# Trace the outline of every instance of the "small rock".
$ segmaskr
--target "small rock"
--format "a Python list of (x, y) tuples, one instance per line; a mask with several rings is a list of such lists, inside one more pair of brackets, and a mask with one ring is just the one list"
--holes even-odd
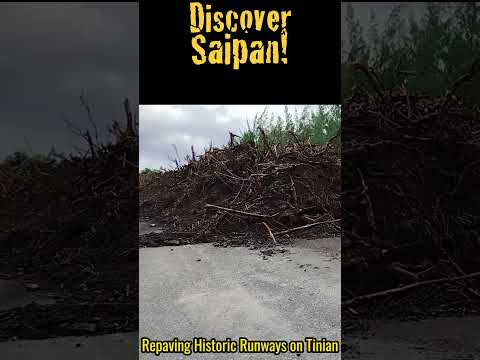
[(199, 262), (202, 260), (200, 259), (195, 260), (198, 262)]
[(92, 333), (96, 331), (97, 327), (95, 323), (76, 323), (74, 324), (69, 324), (69, 325), (65, 327), (70, 330), (79, 331), (83, 331)]
[(180, 245), (180, 241), (178, 240), (165, 240), (165, 244), (170, 245)]
[(152, 223), (151, 225), (150, 223), (150, 227), (156, 227), (156, 224)]
[(40, 289), (40, 286), (38, 284), (32, 283), (30, 284), (25, 284), (25, 287), (27, 291), (35, 291)]

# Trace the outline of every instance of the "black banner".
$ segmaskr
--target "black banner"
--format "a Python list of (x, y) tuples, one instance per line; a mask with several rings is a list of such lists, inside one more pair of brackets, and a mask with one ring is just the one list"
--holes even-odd
[(195, 104), (215, 103), (250, 104), (319, 103), (340, 103), (340, 3), (318, 3), (303, 1), (200, 1), (165, 2), (143, 1), (140, 5), (140, 104), (186, 103)]

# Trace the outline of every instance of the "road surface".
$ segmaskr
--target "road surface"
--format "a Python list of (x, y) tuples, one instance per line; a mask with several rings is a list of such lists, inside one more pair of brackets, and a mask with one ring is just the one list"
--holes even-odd
[[(294, 246), (285, 246), (286, 252), (265, 256), (258, 250), (251, 250), (246, 247), (216, 247), (211, 244), (204, 244), (140, 249), (140, 335), (155, 340), (171, 340), (176, 337), (182, 340), (190, 340), (194, 337), (222, 340), (229, 338), (236, 340), (240, 337), (246, 337), (250, 340), (302, 340), (306, 337), (325, 338), (329, 340), (340, 340), (340, 238), (298, 241)], [(341, 354), (294, 354), (290, 353), (278, 355), (246, 354), (195, 354), (188, 359), (257, 359), (261, 358), (292, 359), (339, 359)], [(179, 359), (187, 357), (177, 354), (161, 354), (161, 359)], [(154, 354), (140, 354), (140, 359), (156, 359)]]
[(352, 336), (347, 339), (349, 349), (343, 358), (348, 359), (383, 360), (383, 359), (400, 360), (408, 359), (413, 360), (455, 360), (480, 359), (479, 327), (480, 317), (467, 317), (463, 318), (442, 318), (425, 320), (414, 322), (403, 322), (396, 320), (382, 320), (371, 323), (371, 336)]

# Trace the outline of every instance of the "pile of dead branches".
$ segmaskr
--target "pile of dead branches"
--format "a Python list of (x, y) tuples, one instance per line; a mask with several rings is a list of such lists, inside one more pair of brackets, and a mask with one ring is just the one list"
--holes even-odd
[(377, 88), (375, 93), (357, 91), (342, 107), (342, 182), (342, 297), (343, 319), (370, 316), (419, 316), (456, 313), (461, 314), (478, 309), (480, 298), (480, 194), (477, 189), (480, 182), (480, 114), (477, 107), (466, 105), (450, 91), (443, 97), (435, 98), (410, 94), (405, 88), (389, 91)]
[(146, 240), (144, 245), (161, 244), (161, 240), (169, 236), (186, 243), (225, 240), (241, 237), (274, 244), (290, 236), (311, 234), (318, 236), (339, 232), (340, 206), (339, 198), (340, 184), (340, 164), (339, 151), (332, 146), (301, 144), (290, 145), (280, 151), (267, 151), (261, 154), (254, 144), (230, 144), (222, 149), (212, 148), (199, 158), (192, 157), (188, 163), (174, 170), (140, 175), (140, 215), (144, 220), (155, 223), (163, 229), (163, 234), (157, 234), (158, 241)]
[(69, 157), (59, 156), (38, 157), (17, 154), (6, 159), (0, 166), (0, 251), (8, 256), (9, 262), (2, 265), (2, 272), (11, 272), (13, 277), (32, 276), (40, 282), (46, 282), (62, 288), (72, 302), (103, 303), (138, 303), (138, 235), (137, 230), (138, 208), (138, 121), (134, 117), (126, 99), (125, 104), (126, 126), (114, 121), (111, 127), (112, 140), (107, 143), (96, 143), (88, 131), (82, 134), (87, 144), (87, 151)]

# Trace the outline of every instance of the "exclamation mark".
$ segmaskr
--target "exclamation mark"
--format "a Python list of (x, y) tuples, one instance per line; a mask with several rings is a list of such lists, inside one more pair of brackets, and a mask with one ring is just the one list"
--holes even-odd
[(281, 60), (286, 65), (288, 60), (286, 55), (287, 51), (287, 28), (285, 27), (283, 27), (281, 31), (281, 40), (282, 52), (283, 56)]

